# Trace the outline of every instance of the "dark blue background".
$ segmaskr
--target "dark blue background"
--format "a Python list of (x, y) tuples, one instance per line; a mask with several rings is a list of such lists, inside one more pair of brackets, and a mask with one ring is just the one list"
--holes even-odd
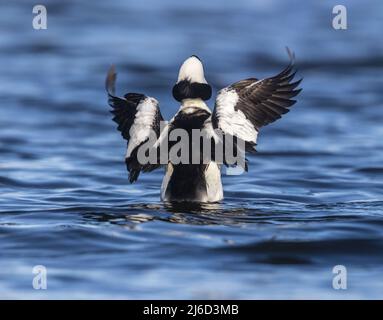
[[(383, 298), (382, 242), (383, 148), (383, 41), (383, 1), (343, 1), (348, 10), (348, 30), (338, 32), (332, 28), (332, 9), (339, 1), (201, 1), (44, 1), (48, 11), (48, 30), (32, 29), (32, 8), (35, 2), (5, 0), (0, 8), (0, 298), (364, 298)], [(237, 80), (253, 76), (260, 78), (276, 74), (287, 64), (286, 45), (295, 51), (303, 89), (293, 110), (280, 121), (264, 129), (260, 134), (257, 155), (251, 158), (250, 172), (244, 176), (224, 177), (225, 199), (221, 205), (196, 208), (165, 206), (158, 200), (162, 171), (141, 176), (137, 184), (129, 185), (124, 164), (125, 145), (111, 120), (103, 87), (105, 74), (110, 64), (115, 62), (119, 75), (118, 90), (143, 92), (160, 100), (162, 112), (169, 119), (179, 107), (170, 95), (181, 62), (193, 53), (199, 55), (205, 64), (206, 77), (215, 91)], [(48, 268), (48, 291), (32, 290), (32, 266), (41, 264)], [(340, 263), (348, 269), (348, 291), (337, 291), (332, 288), (332, 268)]]

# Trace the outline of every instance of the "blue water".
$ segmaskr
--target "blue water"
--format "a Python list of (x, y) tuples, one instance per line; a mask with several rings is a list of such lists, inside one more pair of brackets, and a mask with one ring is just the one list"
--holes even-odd
[[(0, 298), (136, 298), (174, 299), (187, 298), (322, 298), (383, 298), (383, 44), (381, 37), (383, 22), (383, 1), (348, 1), (348, 30), (336, 31), (331, 27), (332, 9), (338, 1), (234, 1), (230, 4), (203, 0), (189, 1), (43, 1), (48, 10), (48, 30), (32, 30), (32, 8), (35, 2), (4, 0), (0, 9)], [(263, 129), (258, 140), (258, 153), (250, 158), (250, 172), (244, 175), (224, 177), (225, 200), (218, 205), (196, 207), (163, 205), (158, 198), (163, 171), (142, 175), (137, 184), (129, 185), (124, 163), (125, 144), (111, 119), (103, 87), (106, 70), (114, 62), (119, 72), (118, 92), (143, 92), (160, 100), (163, 115), (169, 119), (179, 107), (170, 95), (180, 63), (191, 54), (200, 55), (205, 65), (206, 77), (215, 91), (235, 81), (252, 76), (263, 77), (274, 75), (287, 64), (286, 44), (295, 51), (303, 90), (291, 112), (281, 120)], [(32, 289), (32, 267), (43, 264), (48, 270), (48, 290)], [(334, 290), (332, 268), (343, 264), (348, 270), (347, 290)]]

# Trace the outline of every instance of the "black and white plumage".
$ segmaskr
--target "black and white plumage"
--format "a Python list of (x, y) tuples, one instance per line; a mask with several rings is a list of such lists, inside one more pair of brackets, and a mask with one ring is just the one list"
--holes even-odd
[(142, 94), (133, 93), (129, 93), (122, 97), (115, 96), (115, 88), (116, 74), (113, 65), (108, 72), (106, 83), (106, 87), (109, 105), (113, 108), (111, 112), (114, 116), (113, 119), (118, 125), (118, 129), (121, 133), (122, 137), (128, 141), (125, 159), (126, 165), (129, 172), (129, 180), (131, 184), (136, 181), (141, 171), (147, 172), (155, 169), (160, 166), (151, 164), (143, 165), (137, 160), (137, 152), (139, 147), (149, 139), (149, 134), (155, 132), (157, 139), (160, 133), (160, 123), (163, 119), (159, 107), (158, 101), (152, 97), (148, 97)]
[[(152, 148), (159, 148), (173, 130), (181, 128), (189, 133), (194, 129), (200, 129), (211, 139), (213, 144), (222, 143), (229, 137), (243, 140), (246, 148), (242, 152), (254, 152), (260, 128), (281, 118), (296, 101), (291, 99), (302, 90), (297, 88), (302, 79), (292, 82), (295, 75), (294, 66), (294, 55), (288, 50), (291, 62), (284, 70), (275, 76), (260, 80), (253, 78), (242, 80), (220, 90), (212, 113), (204, 101), (210, 99), (212, 90), (205, 78), (202, 62), (197, 56), (192, 56), (185, 60), (180, 69), (177, 81), (173, 88), (173, 97), (181, 103), (180, 109), (172, 119), (161, 129), (160, 122), (163, 121), (157, 100), (142, 94), (129, 93), (122, 97), (115, 96), (114, 87), (116, 77), (113, 66), (109, 71), (106, 82), (106, 86), (112, 111), (115, 116), (113, 120), (118, 124), (118, 129), (128, 142), (126, 161), (130, 182), (136, 181), (140, 171), (151, 171), (161, 166), (159, 162), (155, 164), (140, 164), (137, 158), (137, 149), (149, 139), (149, 132), (154, 131), (156, 141)], [(161, 199), (165, 201), (186, 201), (215, 202), (223, 199), (220, 166), (227, 163), (224, 158), (222, 163), (217, 162), (213, 154), (208, 163), (192, 164), (175, 164), (170, 161), (164, 164), (166, 172), (161, 189)], [(192, 153), (193, 148), (190, 142), (189, 147)]]
[(300, 93), (301, 89), (294, 90), (300, 83), (302, 79), (295, 82), (291, 82), (295, 75), (293, 69), (294, 55), (288, 50), (291, 61), (289, 65), (281, 72), (276, 76), (260, 80), (255, 78), (251, 78), (239, 81), (219, 91), (212, 116), (213, 127), (221, 129), (224, 133), (239, 137), (247, 143), (247, 151), (255, 146), (259, 130), (262, 126), (272, 123), (289, 111), (289, 108), (297, 101), (290, 99)]

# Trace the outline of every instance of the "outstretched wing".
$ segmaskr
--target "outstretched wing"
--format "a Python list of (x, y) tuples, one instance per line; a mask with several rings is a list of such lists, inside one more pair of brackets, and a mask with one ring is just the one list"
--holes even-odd
[(291, 62), (282, 72), (273, 77), (267, 78), (260, 80), (253, 78), (242, 80), (220, 90), (217, 96), (214, 110), (212, 116), (212, 122), (214, 129), (218, 129), (222, 131), (223, 135), (230, 135), (245, 141), (246, 147), (246, 151), (255, 151), (258, 132), (261, 127), (273, 122), (289, 111), (289, 108), (297, 101), (291, 99), (299, 93), (302, 89), (295, 89), (303, 79), (293, 82), (292, 81), (296, 73), (294, 70), (294, 54), (287, 49)]
[(141, 164), (137, 156), (138, 148), (143, 144), (148, 141), (150, 134), (155, 134), (157, 139), (160, 134), (160, 123), (163, 119), (159, 108), (159, 104), (157, 100), (151, 97), (136, 93), (129, 93), (124, 95), (124, 97), (119, 97), (115, 95), (115, 91), (116, 73), (113, 65), (109, 70), (106, 80), (106, 89), (108, 96), (108, 103), (112, 108), (111, 113), (114, 114), (113, 121), (119, 124), (117, 128), (128, 142), (125, 160), (129, 174), (129, 181), (132, 183), (136, 181), (141, 170), (145, 172), (154, 170), (160, 166), (159, 164)]

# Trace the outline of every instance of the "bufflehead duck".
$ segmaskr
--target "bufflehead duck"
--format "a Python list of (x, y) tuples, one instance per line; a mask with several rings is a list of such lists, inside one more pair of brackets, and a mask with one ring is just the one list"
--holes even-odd
[[(281, 118), (296, 101), (291, 99), (302, 90), (296, 88), (303, 79), (292, 82), (295, 75), (294, 66), (294, 55), (287, 49), (290, 59), (290, 64), (281, 72), (275, 76), (259, 80), (255, 78), (241, 80), (220, 90), (217, 95), (213, 112), (209, 108), (205, 102), (211, 98), (212, 90), (205, 78), (203, 65), (200, 59), (194, 55), (185, 60), (179, 70), (177, 81), (173, 88), (173, 97), (181, 104), (179, 110), (170, 121), (165, 122), (161, 114), (158, 101), (143, 94), (135, 93), (128, 93), (121, 97), (115, 96), (115, 86), (116, 76), (114, 65), (110, 68), (106, 80), (106, 87), (109, 105), (112, 107), (113, 119), (118, 125), (118, 129), (127, 141), (127, 150), (125, 158), (130, 183), (136, 182), (141, 171), (149, 172), (162, 166), (166, 167), (161, 189), (161, 200), (167, 201), (217, 202), (223, 199), (223, 192), (221, 180), (221, 165), (227, 165), (224, 158), (222, 162), (217, 162), (214, 156), (207, 162), (199, 162), (175, 163), (169, 160), (161, 163), (159, 152), (155, 154), (159, 161), (144, 163), (139, 159), (140, 147), (154, 137), (151, 148), (158, 149), (175, 129), (182, 129), (191, 135), (192, 131), (197, 129), (201, 130), (216, 142), (227, 138), (241, 139), (244, 143), (243, 153), (248, 152), (254, 152), (259, 131), (261, 127)], [(195, 151), (190, 142), (187, 147), (191, 154)], [(244, 167), (247, 172), (247, 160)], [(216, 131), (222, 133), (217, 136)]]

